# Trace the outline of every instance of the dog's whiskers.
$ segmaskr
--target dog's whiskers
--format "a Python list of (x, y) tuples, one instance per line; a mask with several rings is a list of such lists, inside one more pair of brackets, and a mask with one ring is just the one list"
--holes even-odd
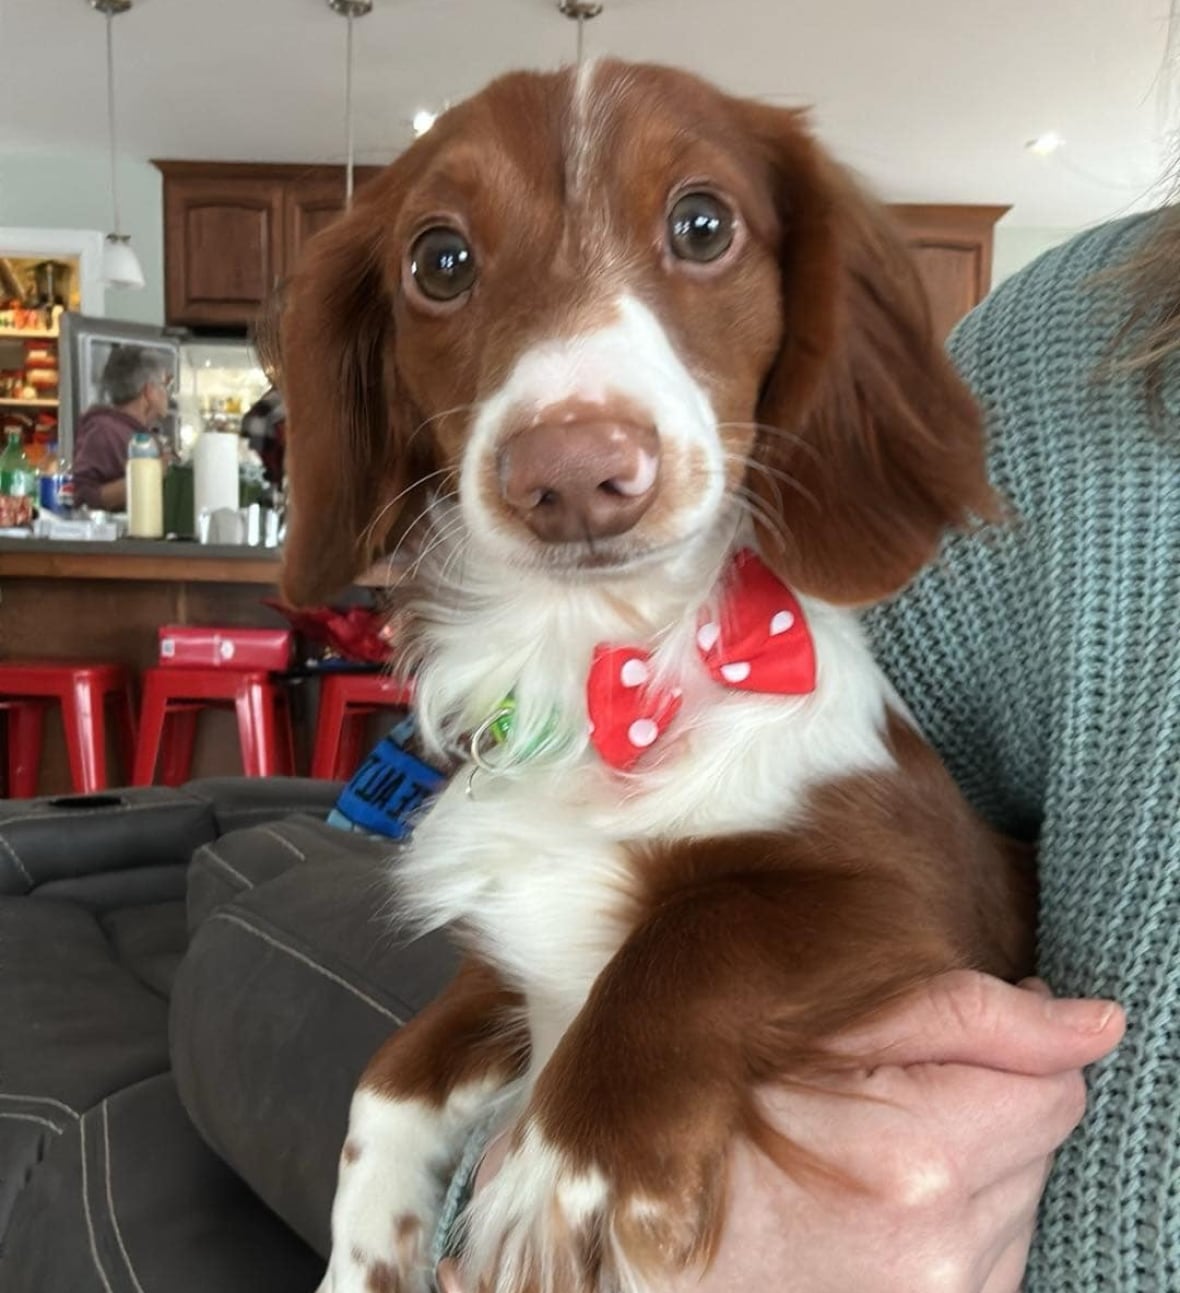
[(407, 451), (419, 434), (433, 423), (455, 414), (475, 411), (480, 406), (475, 402), (469, 402), (454, 406), (432, 415), (420, 421), (407, 438), (405, 447)]
[[(732, 461), (739, 462), (747, 469), (761, 475), (771, 482), (782, 482), (817, 507), (818, 502), (813, 493), (804, 486), (789, 473), (762, 462), (750, 456), (730, 454), (726, 456)], [(775, 486), (776, 501), (782, 504), (782, 498)]]
[(793, 548), (795, 544), (788, 525), (783, 519), (767, 508), (763, 501), (742, 488), (734, 493), (734, 500), (740, 510), (764, 530), (771, 537), (777, 540), (784, 551)]
[(412, 492), (436, 477), (454, 474), (454, 467), (443, 467), (417, 478), (382, 506), (375, 514), (362, 533), (362, 543), (367, 544), (372, 540), (377, 526), (386, 514), (396, 506), (398, 502)]
[(727, 421), (716, 424), (719, 431), (728, 429), (739, 430), (751, 430), (787, 440), (800, 449), (818, 457), (818, 450), (814, 444), (798, 433), (779, 426), (753, 421)]
[[(796, 547), (795, 541), (785, 517), (773, 511), (764, 500), (755, 495), (745, 484), (729, 487), (729, 496), (741, 513), (747, 516), (765, 531), (768, 535), (777, 540), (784, 550)], [(726, 458), (746, 465), (750, 465), (745, 455), (729, 453)]]
[(789, 487), (815, 507), (819, 508), (819, 503), (813, 493), (787, 472), (764, 463), (752, 456), (725, 450), (724, 456), (726, 461), (738, 464), (745, 470), (760, 474), (768, 481), (774, 492), (774, 499), (780, 510), (784, 510), (784, 501), (779, 486), (779, 482)]
[(415, 529), (425, 520), (432, 521), (438, 508), (457, 498), (457, 490), (451, 490), (444, 493), (432, 493), (418, 514), (402, 534), (391, 555), (395, 558), (399, 556), (403, 547), (406, 543)]
[[(440, 528), (410, 565), (407, 572), (416, 577), (425, 561), (465, 529), (465, 523), (460, 513), (446, 516), (442, 522), (436, 522)], [(441, 568), (435, 581), (441, 583)]]

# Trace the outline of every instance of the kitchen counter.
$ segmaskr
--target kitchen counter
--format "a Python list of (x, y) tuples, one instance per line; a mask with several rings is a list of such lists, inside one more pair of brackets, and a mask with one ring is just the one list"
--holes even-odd
[[(26, 659), (110, 661), (122, 664), (136, 674), (157, 661), (159, 626), (192, 624), (222, 627), (283, 627), (287, 622), (263, 600), (277, 597), (280, 552), (273, 549), (166, 541), (77, 542), (0, 537), (0, 656)], [(207, 714), (200, 722), (193, 772), (197, 776), (237, 773), (241, 767), (232, 712)], [(68, 789), (67, 762), (59, 723), (47, 723), (41, 782), (43, 793), (60, 793)], [(295, 688), (292, 698), (298, 747), (304, 764), (314, 715), (314, 687)], [(369, 600), (372, 589), (386, 586), (389, 574), (383, 567), (357, 580), (357, 586), (343, 590), (333, 603)], [(110, 751), (112, 769), (120, 768), (115, 750)], [(129, 768), (112, 775), (128, 777)]]
[[(280, 550), (240, 545), (204, 545), (191, 541), (179, 541), (122, 539), (115, 541), (68, 541), (41, 539), (0, 538), (0, 578), (42, 578), (232, 584), (251, 584), (273, 589), (277, 582), (281, 557)], [(389, 571), (382, 565), (355, 579), (355, 586), (363, 588), (385, 588), (389, 579)]]
[(240, 545), (202, 545), (195, 542), (127, 539), (103, 542), (0, 538), (0, 578), (50, 578), (69, 579), (258, 584), (273, 587), (277, 581), (280, 557), (278, 550)]

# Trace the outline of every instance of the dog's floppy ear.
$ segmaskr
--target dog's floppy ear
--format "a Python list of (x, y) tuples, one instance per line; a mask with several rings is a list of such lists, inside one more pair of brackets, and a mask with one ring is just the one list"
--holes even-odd
[(342, 589), (379, 554), (396, 518), (381, 508), (398, 494), (407, 465), (401, 455), (411, 415), (398, 392), (394, 376), (393, 309), (383, 235), (395, 216), (399, 185), (388, 171), (359, 196), (353, 210), (309, 242), (296, 272), (284, 287), (279, 332), (280, 386), (287, 412), (288, 521), (281, 580), (283, 596), (295, 606), (314, 603)]
[(974, 400), (946, 357), (912, 258), (886, 212), (864, 195), (850, 177), (820, 152), (798, 112), (752, 105), (748, 109), (772, 176), (781, 223), (780, 261), (784, 332), (780, 353), (764, 387), (758, 415), (760, 430), (750, 485), (784, 525), (785, 536), (762, 535), (767, 554), (795, 587), (838, 604), (875, 603), (900, 589), (935, 555), (943, 532), (997, 515), (996, 500), (987, 482), (982, 418)]

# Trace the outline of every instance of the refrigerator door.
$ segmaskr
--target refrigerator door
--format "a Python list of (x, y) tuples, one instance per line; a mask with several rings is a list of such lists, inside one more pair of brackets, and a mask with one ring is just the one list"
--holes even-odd
[[(74, 455), (74, 433), (78, 419), (91, 405), (107, 402), (101, 386), (103, 371), (113, 349), (121, 345), (134, 345), (160, 351), (175, 379), (179, 377), (181, 343), (185, 334), (145, 325), (121, 322), (77, 314), (67, 314), (62, 317), (61, 339), (59, 347), (60, 387), (59, 447), (62, 454), (72, 459)], [(166, 446), (176, 444), (177, 422), (174, 396), (172, 410), (160, 429)]]
[(179, 416), (179, 450), (184, 458), (193, 450), (197, 438), (206, 430), (240, 432), (243, 415), (269, 390), (269, 380), (261, 368), (253, 344), (241, 339), (200, 337), (186, 339), (181, 348), (180, 366), (174, 390)]

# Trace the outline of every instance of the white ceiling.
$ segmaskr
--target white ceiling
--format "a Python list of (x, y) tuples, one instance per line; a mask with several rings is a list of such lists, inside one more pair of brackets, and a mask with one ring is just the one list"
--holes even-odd
[[(794, 104), (814, 104), (820, 132), (840, 154), (894, 200), (1012, 203), (1009, 225), (1074, 226), (1146, 205), (1163, 166), (1169, 0), (607, 0), (604, 14), (586, 26), (588, 51), (681, 64), (709, 75), (731, 90)], [(344, 22), (320, 0), (140, 0), (115, 25), (121, 151), (131, 156), (244, 160), (334, 161), (343, 157)], [(357, 153), (364, 161), (385, 161), (406, 144), (414, 109), (463, 97), (502, 70), (521, 66), (554, 67), (573, 55), (575, 30), (549, 0), (375, 0), (373, 13), (356, 24)], [(83, 0), (0, 0), (0, 148), (88, 150), (105, 148), (103, 21)], [(1054, 158), (1039, 160), (1022, 147), (1029, 137), (1056, 129), (1068, 143)]]

